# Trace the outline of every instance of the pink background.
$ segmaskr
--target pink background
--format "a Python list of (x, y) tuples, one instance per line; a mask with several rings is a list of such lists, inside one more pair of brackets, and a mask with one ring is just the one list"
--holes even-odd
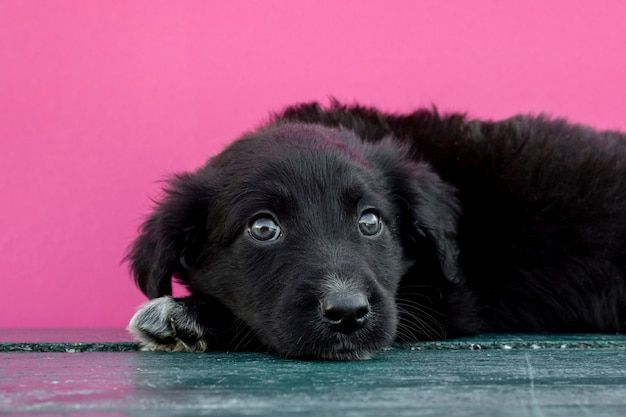
[(547, 112), (597, 127), (626, 130), (626, 4), (623, 0), (443, 1), (164, 1), (17, 0), (0, 2), (0, 272), (0, 327), (123, 327), (144, 297), (135, 288), (121, 259), (159, 188), (158, 181), (177, 171), (194, 168), (240, 134), (264, 121), (269, 112), (299, 101), (335, 97), (401, 111), (435, 103), (443, 110), (461, 110), (477, 117), (502, 118), (521, 112)]

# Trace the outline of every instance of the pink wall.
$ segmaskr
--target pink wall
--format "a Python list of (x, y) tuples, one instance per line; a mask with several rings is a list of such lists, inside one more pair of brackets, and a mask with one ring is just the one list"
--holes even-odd
[(391, 110), (404, 110), (435, 103), (445, 110), (467, 110), (471, 116), (501, 118), (520, 112), (548, 112), (602, 128), (626, 129), (626, 4), (623, 0), (441, 1), (229, 1), (27, 0), (0, 2), (0, 323), (0, 327), (124, 327), (143, 296), (136, 290), (121, 259), (158, 190), (157, 181), (176, 171), (194, 168), (242, 132), (261, 123), (269, 112), (294, 102), (335, 96), (348, 101), (357, 100)]

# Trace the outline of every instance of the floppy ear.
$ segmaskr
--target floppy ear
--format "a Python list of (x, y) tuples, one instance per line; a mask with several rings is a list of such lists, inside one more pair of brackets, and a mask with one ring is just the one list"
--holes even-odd
[(152, 298), (172, 294), (172, 277), (185, 280), (189, 268), (197, 256), (206, 235), (209, 203), (213, 194), (212, 189), (204, 177), (198, 173), (179, 175), (169, 182), (164, 199), (158, 203), (154, 211), (141, 227), (139, 236), (132, 245), (125, 259), (129, 262), (136, 283), (143, 293)]
[(411, 210), (413, 231), (425, 237), (435, 251), (442, 273), (450, 283), (458, 283), (461, 279), (461, 273), (458, 262), (459, 252), (457, 238), (458, 221), (460, 214), (460, 203), (456, 195), (456, 189), (442, 180), (438, 175), (433, 172), (429, 165), (418, 162), (412, 170), (410, 192), (415, 196), (411, 202)]
[(429, 164), (407, 160), (407, 155), (412, 154), (411, 149), (388, 139), (384, 139), (373, 146), (374, 152), (370, 159), (384, 175), (387, 189), (391, 194), (391, 198), (400, 211), (399, 226), (406, 254), (410, 258), (415, 258), (418, 251), (427, 250), (436, 258), (443, 276), (452, 284), (461, 281), (461, 273), (458, 263), (457, 225), (461, 210), (455, 187), (443, 181), (432, 169)]

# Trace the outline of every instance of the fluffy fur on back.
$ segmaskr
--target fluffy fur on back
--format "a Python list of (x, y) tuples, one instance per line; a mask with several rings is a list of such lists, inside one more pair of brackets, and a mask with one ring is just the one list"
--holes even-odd
[[(143, 226), (128, 256), (137, 284), (152, 300), (140, 309), (129, 326), (149, 350), (268, 349), (284, 356), (330, 359), (362, 359), (396, 341), (435, 339), (487, 332), (623, 332), (626, 327), (626, 135), (616, 132), (605, 132), (544, 117), (521, 116), (499, 122), (468, 120), (462, 115), (440, 115), (433, 109), (402, 115), (387, 114), (371, 108), (333, 104), (327, 108), (312, 103), (293, 106), (274, 116), (270, 124), (244, 136), (196, 171), (172, 179), (164, 197)], [(170, 298), (172, 276), (188, 287), (192, 295), (184, 299)]]

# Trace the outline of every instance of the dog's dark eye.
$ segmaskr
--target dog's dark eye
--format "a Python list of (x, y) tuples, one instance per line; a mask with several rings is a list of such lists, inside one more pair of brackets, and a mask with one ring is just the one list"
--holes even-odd
[(376, 213), (370, 211), (363, 213), (359, 219), (359, 228), (362, 234), (368, 236), (374, 236), (380, 233), (382, 229), (383, 225), (382, 221)]
[(272, 218), (266, 217), (260, 217), (253, 221), (248, 228), (248, 232), (251, 237), (256, 240), (265, 242), (269, 241), (273, 241), (279, 238), (281, 234), (281, 229)]

